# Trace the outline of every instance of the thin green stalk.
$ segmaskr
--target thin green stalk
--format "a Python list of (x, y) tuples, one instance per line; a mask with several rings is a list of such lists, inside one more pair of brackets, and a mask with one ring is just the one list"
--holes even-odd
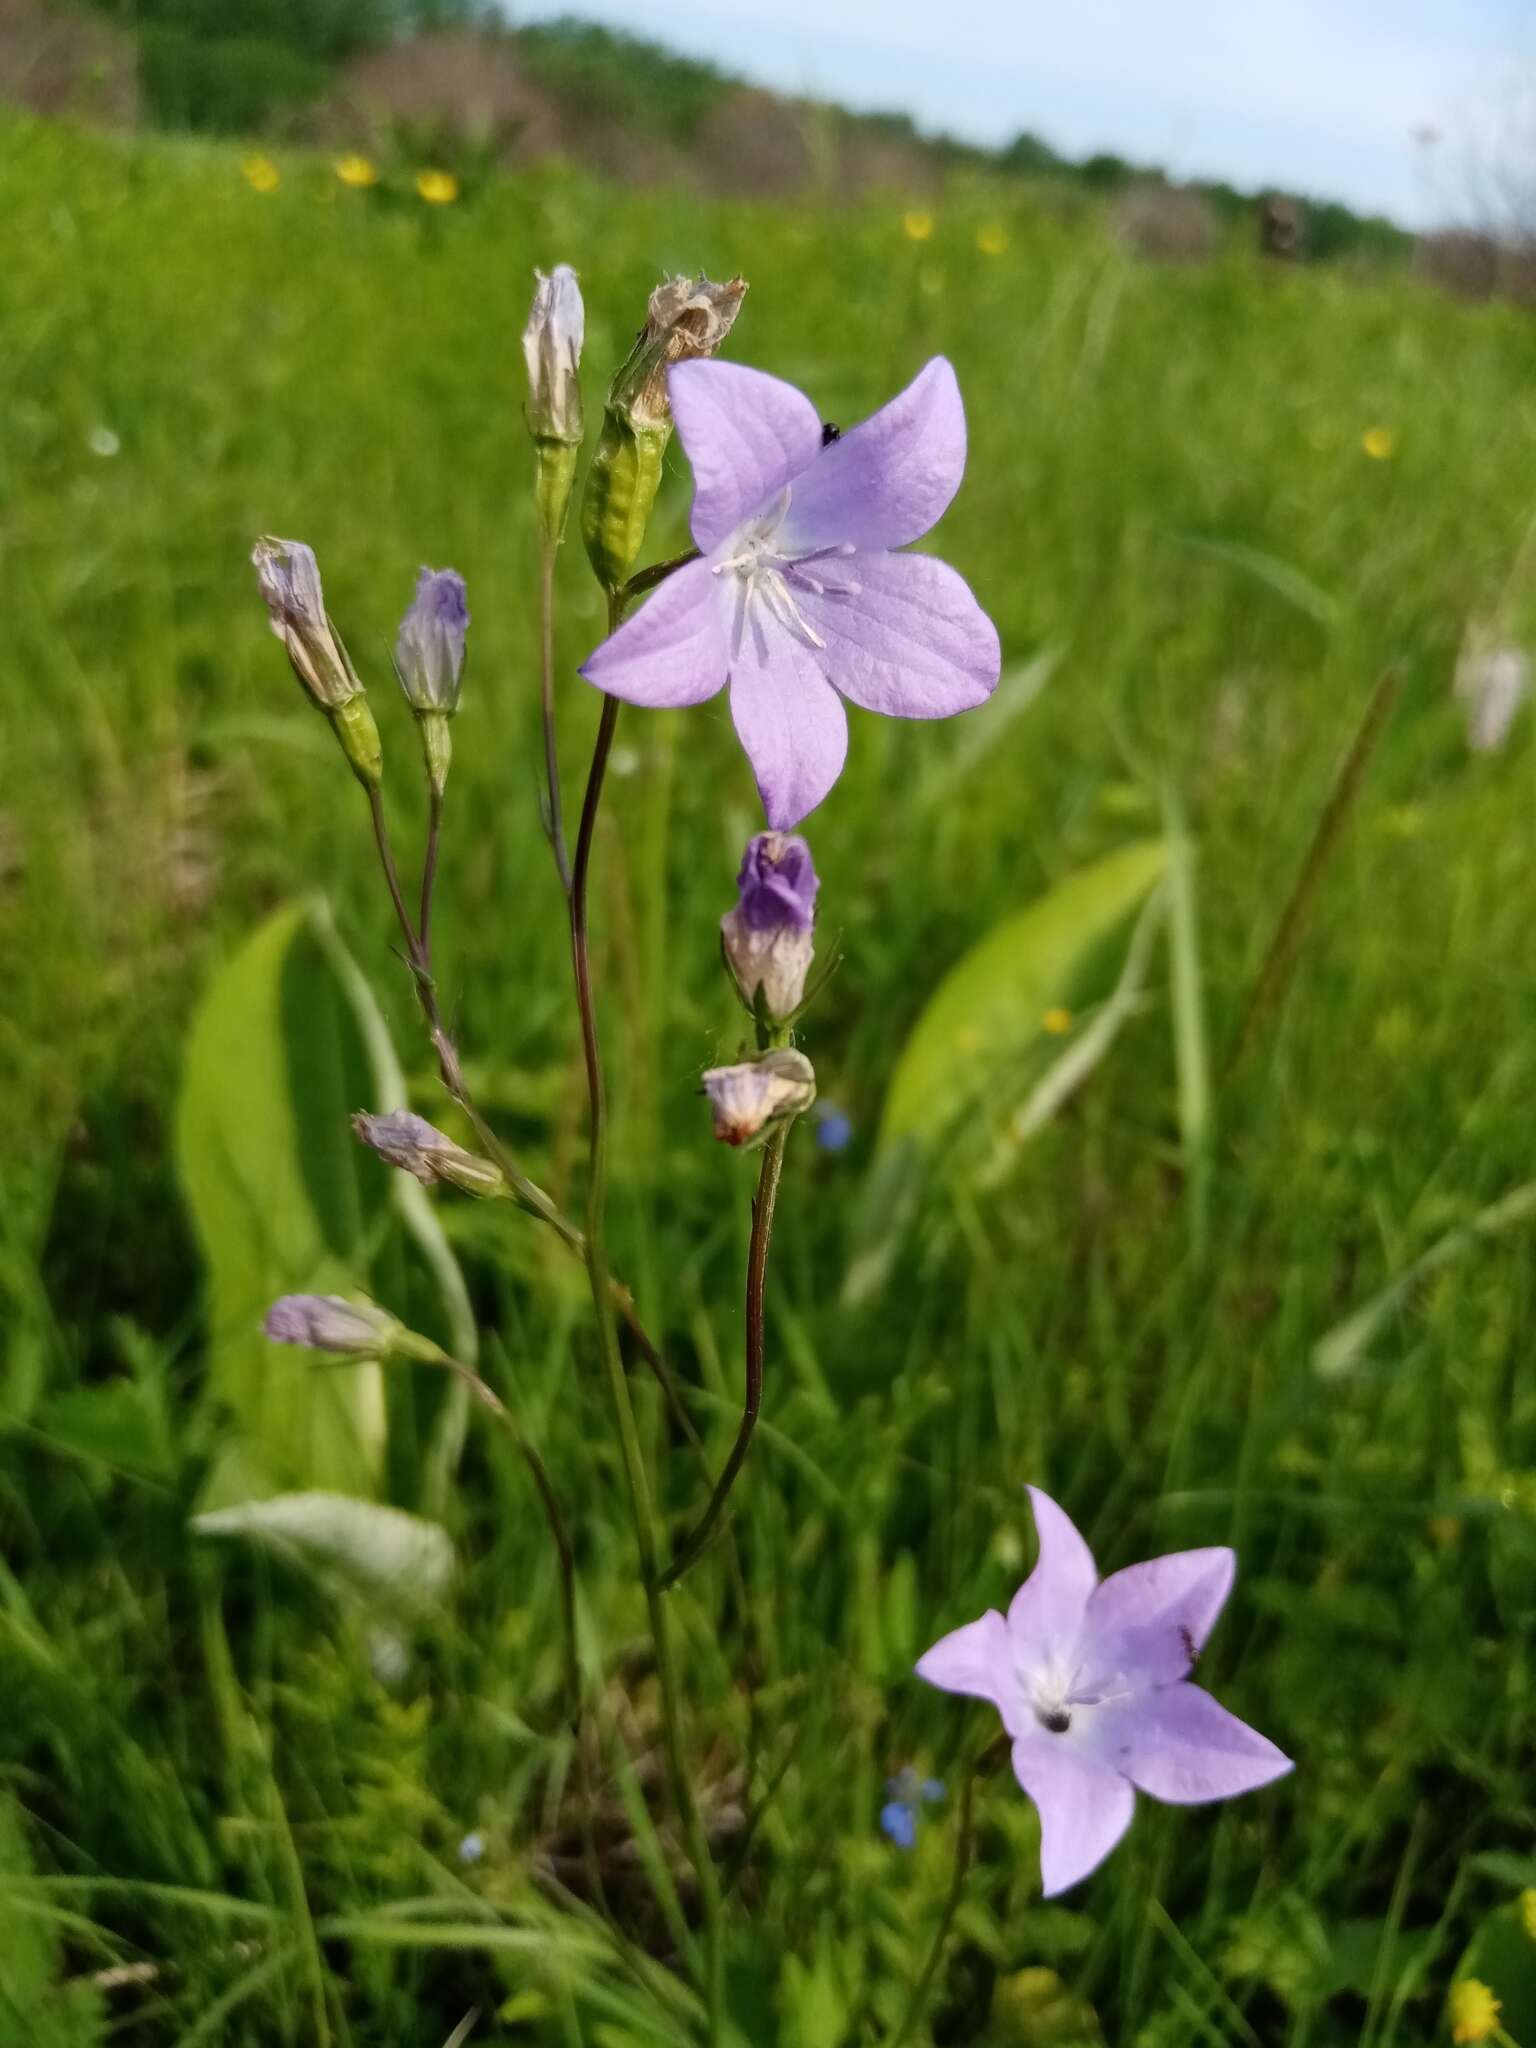
[(546, 777), (547, 832), (563, 891), (569, 896), (572, 877), (564, 835), (556, 731), (554, 641), (554, 584), (557, 544), (545, 537), (541, 542), (539, 592), (541, 701)]
[[(370, 790), (370, 810), (380, 862), (406, 949), (406, 955), (446, 1089), (468, 1118), (482, 1146), (502, 1172), (521, 1207), (551, 1226), (572, 1255), (583, 1257), (582, 1233), (521, 1167), (478, 1108), (467, 1087), (457, 1049), (444, 1024), (437, 1000), (430, 950), (431, 909), (441, 823), (441, 798), (433, 799), (422, 885), (420, 933), (408, 913), (379, 794)], [(630, 1291), (616, 1278), (610, 1282), (614, 1303), (660, 1387), (679, 1426), (701, 1456), (704, 1448), (659, 1352), (644, 1327)]]
[[(607, 1109), (592, 985), (588, 917), (590, 863), (605, 774), (619, 711), (619, 700), (605, 696), (578, 829), (569, 902), (573, 968), (589, 1096), (589, 1165), (584, 1246), (602, 1364), (617, 1432), (657, 1664), (668, 1771), (687, 1850), (695, 1869), (704, 1928), (706, 2009), (711, 2044), (722, 2039), (724, 1987), (722, 1927), (718, 1881), (685, 1763), (676, 1659), (668, 1605), (659, 1589), (657, 1525), (634, 1411), (616, 1339), (605, 1236)], [(618, 628), (625, 600), (618, 593), (610, 598), (610, 630)]]
[(664, 1590), (676, 1583), (701, 1555), (725, 1509), (730, 1494), (750, 1448), (762, 1403), (764, 1347), (764, 1301), (767, 1262), (778, 1190), (790, 1125), (786, 1123), (771, 1133), (764, 1150), (754, 1207), (747, 1270), (745, 1313), (745, 1389), (743, 1411), (737, 1435), (699, 1523), (682, 1544), (659, 1582)]
[(421, 881), (418, 938), (419, 949), (426, 974), (430, 979), (432, 964), (431, 918), (440, 847), (444, 791), (434, 782), (429, 789), (429, 818)]
[(576, 1572), (574, 1554), (565, 1520), (544, 1462), (500, 1397), (472, 1367), (444, 1353), (438, 1362), (466, 1385), (510, 1438), (529, 1471), (542, 1506), (556, 1550), (559, 1570), (566, 1663), (567, 1718), (580, 1737), (582, 1691), (576, 1607)]
[(976, 1757), (967, 1769), (963, 1782), (952, 1876), (930, 1950), (910, 1996), (905, 2012), (888, 2048), (902, 2048), (924, 2017), (969, 1871), (974, 1842), (974, 1785), (986, 1759)]
[(1319, 817), (1301, 868), (1286, 903), (1235, 1038), (1222, 1079), (1231, 1079), (1265, 1021), (1278, 1007), (1294, 971), (1311, 906), (1360, 789), (1366, 767), (1383, 732), (1396, 699), (1399, 678), (1390, 668), (1378, 678)]

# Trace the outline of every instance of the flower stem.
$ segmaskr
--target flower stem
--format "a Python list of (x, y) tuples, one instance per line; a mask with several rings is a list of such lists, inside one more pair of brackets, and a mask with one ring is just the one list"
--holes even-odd
[(541, 542), (539, 593), (541, 702), (546, 776), (546, 828), (563, 891), (570, 896), (571, 874), (564, 834), (556, 733), (554, 653), (554, 587), (556, 545), (546, 538)]
[[(441, 801), (435, 803), (422, 882), (423, 930), (419, 937), (407, 911), (381, 801), (376, 791), (370, 791), (370, 806), (376, 844), (420, 1002), (447, 1091), (466, 1114), (482, 1146), (502, 1172), (520, 1206), (552, 1227), (568, 1251), (578, 1258), (584, 1257), (583, 1236), (547, 1193), (529, 1178), (478, 1108), (466, 1084), (456, 1046), (445, 1028), (437, 1001), (430, 954), (430, 909), (437, 864), (437, 840), (441, 823)], [(702, 1461), (705, 1449), (659, 1350), (647, 1332), (628, 1288), (615, 1276), (609, 1282), (615, 1308), (631, 1332), (638, 1350), (656, 1379), (676, 1424)]]
[(983, 1758), (973, 1758), (964, 1776), (951, 1882), (927, 1958), (911, 1993), (904, 2016), (889, 2043), (889, 2048), (903, 2048), (924, 2016), (954, 1920), (964, 1892), (974, 1844), (974, 1793)]
[[(573, 967), (589, 1095), (589, 1166), (584, 1247), (602, 1363), (614, 1416), (656, 1659), (668, 1772), (687, 1851), (694, 1866), (704, 1931), (708, 2040), (719, 2044), (723, 2030), (724, 1962), (719, 1885), (685, 1763), (676, 1659), (668, 1604), (661, 1595), (657, 1571), (659, 1550), (655, 1513), (632, 1402), (617, 1342), (605, 1235), (607, 1111), (591, 973), (588, 916), (590, 862), (605, 773), (619, 712), (619, 700), (605, 696), (578, 829), (569, 902)], [(610, 597), (610, 630), (621, 621), (624, 599), (621, 592)]]
[(576, 1611), (576, 1575), (574, 1555), (565, 1521), (543, 1460), (500, 1398), (478, 1372), (460, 1360), (443, 1353), (441, 1363), (464, 1383), (506, 1432), (526, 1464), (540, 1498), (558, 1556), (566, 1659), (566, 1715), (579, 1740), (582, 1696)]
[(444, 799), (443, 790), (434, 783), (429, 790), (429, 820), (422, 871), (418, 928), (419, 948), (426, 974), (430, 977), (432, 969), (431, 917), (438, 864)]
[(701, 1519), (679, 1549), (659, 1582), (664, 1590), (677, 1582), (704, 1550), (724, 1508), (749, 1450), (761, 1407), (764, 1351), (764, 1299), (767, 1261), (784, 1155), (790, 1125), (782, 1125), (770, 1135), (764, 1150), (757, 1192), (754, 1199), (747, 1271), (745, 1315), (745, 1398), (738, 1434)]

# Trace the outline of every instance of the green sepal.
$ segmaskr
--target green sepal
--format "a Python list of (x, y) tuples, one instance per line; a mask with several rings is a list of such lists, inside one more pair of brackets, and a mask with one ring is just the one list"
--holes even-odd
[(327, 708), (327, 715), (349, 764), (358, 780), (366, 789), (379, 789), (383, 778), (381, 737), (363, 692), (359, 692), (340, 704)]

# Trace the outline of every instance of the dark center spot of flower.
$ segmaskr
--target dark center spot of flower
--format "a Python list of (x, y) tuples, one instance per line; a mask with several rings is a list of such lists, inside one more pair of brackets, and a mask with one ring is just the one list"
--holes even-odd
[(822, 443), (823, 449), (838, 441), (841, 437), (841, 428), (830, 422), (824, 422), (821, 429)]
[(1046, 1710), (1037, 1710), (1037, 1717), (1043, 1728), (1054, 1734), (1067, 1732), (1071, 1724), (1071, 1714), (1063, 1707)]

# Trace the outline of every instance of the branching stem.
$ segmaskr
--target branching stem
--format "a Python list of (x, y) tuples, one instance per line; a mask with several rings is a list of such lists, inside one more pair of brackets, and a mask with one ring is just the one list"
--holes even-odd
[[(657, 1665), (668, 1776), (688, 1855), (694, 1867), (704, 1928), (708, 2038), (713, 2045), (721, 2042), (724, 2016), (724, 1964), (719, 1883), (686, 1766), (676, 1657), (668, 1604), (660, 1594), (656, 1519), (637, 1424), (615, 1331), (605, 1232), (607, 1109), (591, 973), (588, 909), (591, 858), (605, 775), (619, 712), (619, 700), (605, 696), (585, 792), (573, 862), (569, 902), (573, 968), (589, 1097), (589, 1166), (584, 1247), (602, 1364), (612, 1407)], [(625, 599), (621, 592), (610, 597), (610, 631), (621, 622)]]
[(764, 1303), (767, 1262), (783, 1160), (790, 1126), (785, 1123), (771, 1133), (765, 1146), (753, 1210), (747, 1270), (745, 1312), (745, 1390), (743, 1412), (737, 1435), (701, 1520), (682, 1544), (660, 1581), (664, 1589), (676, 1583), (703, 1552), (725, 1508), (727, 1501), (747, 1456), (761, 1408), (764, 1355)]

